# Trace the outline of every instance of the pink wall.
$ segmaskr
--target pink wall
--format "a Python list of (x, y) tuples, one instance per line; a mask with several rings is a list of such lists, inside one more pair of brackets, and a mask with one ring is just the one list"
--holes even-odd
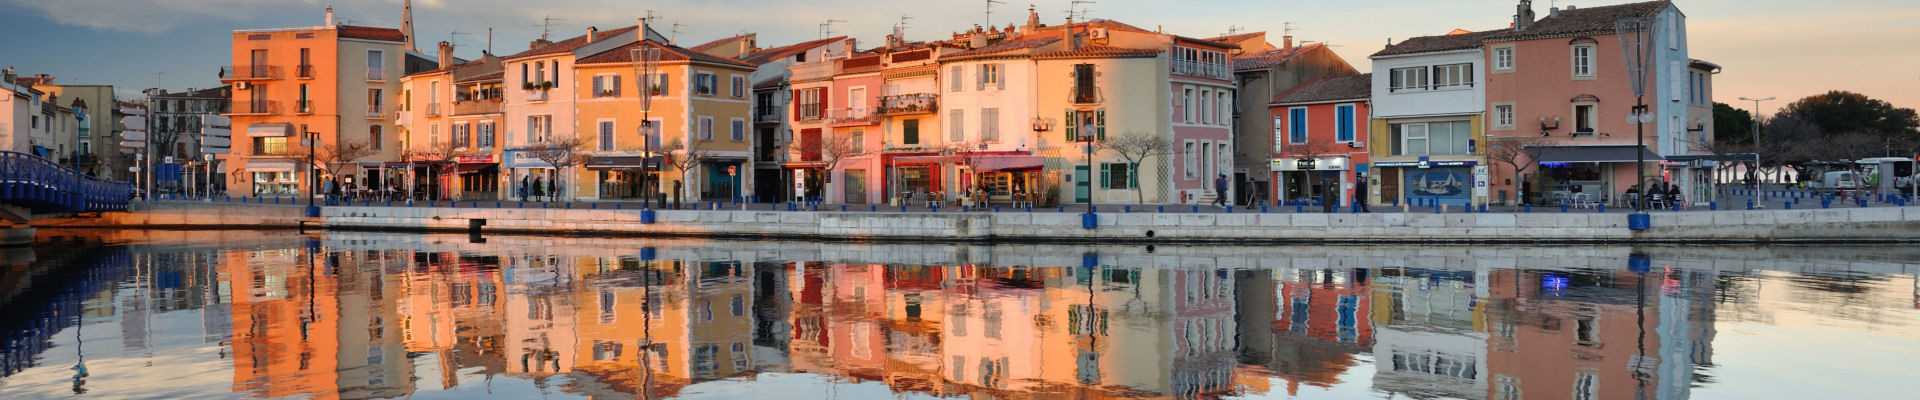
[(1554, 116), (1562, 117), (1559, 129), (1551, 131), (1553, 137), (1564, 140), (1574, 129), (1571, 99), (1582, 94), (1590, 94), (1599, 98), (1596, 128), (1598, 132), (1611, 133), (1611, 137), (1599, 137), (1600, 141), (1632, 142), (1633, 126), (1626, 123), (1625, 116), (1636, 100), (1626, 82), (1627, 74), (1616, 35), (1595, 36), (1595, 77), (1589, 81), (1572, 79), (1571, 45), (1568, 39), (1546, 39), (1526, 41), (1490, 43), (1487, 47), (1488, 66), (1493, 65), (1491, 59), (1494, 47), (1511, 44), (1515, 47), (1515, 67), (1511, 72), (1487, 71), (1487, 96), (1490, 114), (1494, 103), (1515, 102), (1515, 130), (1492, 131), (1494, 136), (1536, 135), (1540, 133), (1538, 118), (1545, 115), (1550, 121)]
[[(1343, 155), (1350, 158), (1350, 168), (1341, 177), (1345, 183), (1357, 183), (1355, 174), (1359, 165), (1369, 163), (1369, 148), (1377, 144), (1370, 142), (1370, 103), (1365, 101), (1306, 104), (1308, 115), (1308, 143), (1329, 143), (1322, 149), (1337, 154), (1318, 154), (1317, 157), (1333, 157)], [(1355, 139), (1367, 144), (1368, 148), (1354, 148), (1344, 143), (1337, 143), (1337, 106), (1352, 103), (1355, 107)], [(1289, 117), (1289, 109), (1299, 106), (1274, 106), (1270, 109), (1271, 117), (1279, 117), (1282, 129), (1292, 126)], [(1282, 145), (1286, 151), (1273, 153), (1272, 158), (1297, 158), (1305, 156), (1300, 151), (1292, 149), (1289, 145)], [(1278, 199), (1282, 189), (1276, 184), (1269, 185), (1268, 199)], [(1354, 190), (1343, 190), (1341, 200), (1343, 205), (1349, 204), (1354, 195)], [(1275, 184), (1279, 182), (1279, 172), (1268, 172), (1268, 179)], [(1376, 171), (1370, 168), (1369, 175)]]

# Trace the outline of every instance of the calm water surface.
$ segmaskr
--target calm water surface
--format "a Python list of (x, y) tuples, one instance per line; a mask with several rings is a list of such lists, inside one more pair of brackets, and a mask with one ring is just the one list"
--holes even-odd
[(1007, 398), (1214, 398), (1595, 399), (1910, 398), (1920, 391), (1920, 250), (1904, 247), (1227, 247), (883, 245), (530, 237), (487, 237), (341, 233), (42, 231), (42, 245), (0, 253), (0, 398)]

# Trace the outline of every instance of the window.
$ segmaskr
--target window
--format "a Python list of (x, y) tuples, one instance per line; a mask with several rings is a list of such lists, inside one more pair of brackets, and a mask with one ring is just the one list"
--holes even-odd
[(713, 140), (713, 118), (708, 116), (703, 116), (699, 118), (699, 139), (703, 141), (709, 141)]
[(1234, 112), (1232, 105), (1231, 93), (1224, 90), (1216, 92), (1217, 100), (1215, 109), (1219, 114), (1216, 120), (1216, 124), (1224, 126), (1230, 124), (1232, 120)]
[(981, 64), (979, 67), (979, 72), (976, 77), (977, 90), (985, 90), (991, 86), (997, 89), (1004, 89), (1004, 83), (1001, 79), (1001, 64)]
[(652, 84), (653, 85), (651, 94), (655, 96), (665, 96), (670, 94), (670, 86), (669, 75), (664, 72), (655, 75)]
[(1497, 71), (1511, 71), (1514, 67), (1514, 47), (1510, 46), (1498, 47), (1493, 50), (1493, 69)]
[(1208, 169), (1212, 167), (1213, 163), (1208, 161), (1213, 153), (1213, 144), (1206, 141), (1201, 141), (1196, 162), (1197, 166), (1200, 170), (1196, 172), (1206, 178), (1210, 179), (1214, 176)]
[(1305, 107), (1294, 107), (1289, 109), (1288, 120), (1289, 120), (1288, 129), (1289, 133), (1288, 144), (1305, 144), (1309, 141), (1308, 124), (1308, 109)]
[(1428, 78), (1429, 69), (1426, 67), (1412, 67), (1408, 68), (1395, 68), (1390, 71), (1390, 91), (1417, 90), (1425, 90), (1428, 86)]
[(384, 53), (379, 50), (369, 50), (367, 53), (367, 81), (381, 81), (385, 80), (384, 67)]
[(1514, 108), (1514, 104), (1497, 104), (1493, 107), (1494, 123), (1495, 129), (1512, 129), (1516, 128), (1515, 123)]
[(701, 95), (707, 95), (709, 96), (717, 94), (717, 77), (711, 73), (703, 72), (699, 72), (696, 77), (697, 93)]
[(593, 87), (592, 96), (596, 98), (605, 97), (617, 97), (621, 94), (620, 85), (620, 76), (616, 75), (598, 75), (593, 77), (592, 83)]
[(367, 96), (367, 102), (368, 106), (367, 113), (369, 117), (377, 117), (383, 114), (384, 109), (383, 98), (383, 89), (377, 88), (369, 88)]
[(1434, 89), (1469, 87), (1473, 86), (1474, 80), (1472, 64), (1468, 63), (1440, 65), (1433, 67), (1432, 81)]
[(521, 66), (521, 83), (530, 83), (534, 82), (530, 79), (529, 72), (529, 65), (524, 63)]
[(854, 154), (864, 154), (864, 129), (855, 129), (850, 132), (849, 138), (850, 144), (850, 149), (849, 153)]
[(731, 75), (730, 86), (731, 96), (735, 98), (746, 98), (746, 77), (741, 75)]
[(1391, 126), (1396, 142), (1401, 147), (1394, 153), (1398, 155), (1465, 155), (1473, 153), (1471, 125), (1468, 121), (1447, 121), (1439, 122), (1399, 124)]
[(1195, 90), (1192, 88), (1185, 88), (1181, 99), (1182, 111), (1182, 123), (1193, 123), (1196, 119), (1194, 110), (1195, 110), (1194, 100)]
[(1598, 379), (1597, 375), (1589, 373), (1577, 373), (1573, 389), (1573, 400), (1593, 400), (1599, 398), (1597, 393), (1598, 389), (1597, 381)]
[(985, 108), (981, 110), (980, 136), (982, 141), (991, 142), (995, 142), (999, 140), (998, 126), (999, 122), (999, 113), (997, 108)]
[(965, 141), (964, 130), (965, 113), (963, 109), (954, 109), (950, 115), (949, 130), (949, 142), (956, 143)]
[(552, 118), (550, 115), (528, 116), (528, 134), (527, 139), (529, 143), (542, 142), (547, 140), (549, 135), (552, 131)]
[(800, 120), (818, 120), (821, 116), (821, 94), (823, 89), (818, 88), (800, 90), (798, 96), (799, 109), (798, 111)]
[(1137, 186), (1136, 182), (1127, 163), (1105, 163), (1102, 167), (1102, 180), (1105, 188), (1115, 190), (1133, 189)]
[(949, 76), (948, 79), (950, 83), (950, 92), (958, 93), (963, 91), (963, 85), (962, 83), (963, 75), (961, 66), (955, 65), (950, 68)]
[(552, 60), (550, 68), (551, 76), (551, 82), (553, 82), (556, 87), (560, 85), (560, 77), (561, 69), (558, 60)]
[(730, 121), (730, 139), (737, 142), (746, 140), (745, 120), (741, 118), (732, 118)]
[(1594, 67), (1594, 53), (1597, 46), (1593, 44), (1578, 44), (1571, 47), (1572, 67), (1572, 75), (1576, 78), (1591, 78), (1595, 76)]
[(1087, 104), (1096, 103), (1101, 100), (1096, 83), (1096, 78), (1098, 74), (1093, 64), (1076, 64), (1074, 67), (1074, 102), (1080, 104)]
[(1184, 177), (1187, 180), (1192, 180), (1197, 178), (1196, 158), (1195, 143), (1191, 140), (1184, 142), (1182, 153)]
[(1203, 124), (1207, 124), (1209, 119), (1208, 106), (1209, 101), (1211, 97), (1211, 90), (1201, 90), (1199, 96), (1198, 102), (1199, 108), (1197, 112), (1198, 116), (1198, 123)]
[(257, 137), (253, 138), (253, 155), (284, 155), (288, 154), (288, 137)]
[(1575, 135), (1593, 135), (1596, 131), (1596, 104), (1578, 104), (1574, 105), (1574, 129)]
[(439, 123), (432, 123), (430, 126), (428, 139), (423, 149), (434, 149), (440, 142)]
[(599, 151), (614, 151), (615, 122), (611, 120), (602, 120), (598, 122), (598, 147)]
[(902, 131), (903, 133), (902, 144), (907, 145), (915, 145), (919, 143), (919, 119), (909, 119), (902, 121)]
[(452, 148), (467, 148), (469, 143), (470, 124), (458, 123), (460, 124), (452, 124), (450, 132), (451, 136), (449, 140)]
[(1336, 106), (1336, 141), (1341, 142), (1354, 142), (1356, 139), (1356, 105), (1350, 104), (1342, 104)]
[(296, 105), (296, 110), (300, 113), (304, 114), (313, 112), (309, 86), (308, 84), (303, 83), (298, 85), (298, 102)]
[(482, 122), (478, 124), (478, 146), (482, 148), (490, 148), (494, 146), (495, 136), (495, 127), (493, 122)]

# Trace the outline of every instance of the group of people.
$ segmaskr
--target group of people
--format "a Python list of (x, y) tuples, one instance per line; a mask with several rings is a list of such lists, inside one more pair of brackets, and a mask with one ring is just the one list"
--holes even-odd
[(1671, 184), (1664, 182), (1655, 182), (1648, 191), (1644, 192), (1646, 195), (1642, 196), (1643, 193), (1638, 185), (1628, 188), (1626, 192), (1629, 198), (1636, 199), (1636, 201), (1650, 201), (1646, 205), (1651, 206), (1655, 204), (1651, 202), (1658, 194), (1659, 200), (1666, 205), (1679, 204), (1682, 193), (1680, 186)]
[[(1339, 194), (1338, 183), (1334, 178), (1324, 177), (1322, 183), (1324, 212), (1330, 213), (1334, 212), (1334, 206), (1338, 201)], [(1358, 208), (1358, 212), (1371, 212), (1367, 203), (1368, 181), (1365, 173), (1357, 173), (1355, 177), (1356, 184), (1353, 205)], [(1228, 207), (1227, 200), (1228, 177), (1224, 174), (1218, 174), (1213, 185), (1216, 195), (1212, 205), (1224, 208)], [(1245, 205), (1250, 208), (1258, 204), (1264, 204), (1264, 200), (1251, 180), (1242, 184), (1242, 191), (1246, 197)]]
[(516, 196), (522, 200), (545, 200), (552, 201), (557, 200), (559, 194), (562, 193), (561, 185), (557, 182), (548, 183), (542, 176), (523, 176), (516, 190)]

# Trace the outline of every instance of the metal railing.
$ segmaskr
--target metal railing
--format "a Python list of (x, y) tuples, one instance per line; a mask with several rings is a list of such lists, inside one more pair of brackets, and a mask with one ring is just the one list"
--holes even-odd
[(368, 81), (384, 81), (385, 77), (384, 68), (372, 68), (368, 69), (366, 79)]
[(298, 65), (296, 68), (296, 77), (304, 79), (309, 79), (314, 78), (314, 65)]
[(844, 108), (831, 110), (828, 119), (830, 124), (837, 126), (856, 126), (876, 124), (879, 120), (879, 116), (872, 112), (873, 108), (862, 107), (857, 108)]
[(277, 101), (265, 100), (258, 100), (254, 101), (237, 101), (232, 104), (232, 114), (253, 115), (270, 115), (279, 113), (279, 104)]
[(425, 115), (429, 117), (437, 117), (441, 115), (441, 113), (439, 110), (440, 103), (428, 103), (426, 109)]
[(297, 114), (310, 114), (314, 113), (314, 102), (310, 100), (299, 100), (294, 102), (294, 106)]
[(820, 104), (800, 104), (800, 113), (797, 119), (802, 122), (820, 122), (824, 116)]
[(760, 112), (755, 118), (755, 123), (777, 123), (782, 121), (785, 116), (781, 107), (773, 107), (769, 108), (763, 108), (759, 110)]
[(9, 151), (0, 151), (0, 187), (0, 203), (24, 207), (35, 212), (74, 212), (124, 210), (131, 198), (131, 185), (124, 182), (112, 182), (89, 176), (79, 171), (61, 166), (49, 159), (29, 154)]
[(220, 73), (224, 81), (257, 80), (264, 80), (279, 79), (282, 73), (280, 67), (269, 65), (235, 65), (222, 67)]
[(1098, 104), (1104, 102), (1104, 96), (1099, 86), (1083, 87), (1076, 85), (1071, 88), (1071, 100), (1073, 104), (1083, 105)]
[(1178, 74), (1192, 76), (1204, 77), (1227, 80), (1232, 78), (1232, 71), (1229, 65), (1205, 63), (1188, 60), (1176, 60), (1171, 63), (1173, 73)]

